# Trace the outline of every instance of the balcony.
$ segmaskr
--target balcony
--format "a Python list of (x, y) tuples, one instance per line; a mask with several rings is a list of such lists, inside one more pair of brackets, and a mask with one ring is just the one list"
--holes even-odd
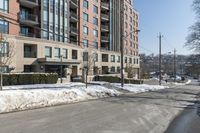
[(19, 0), (20, 4), (21, 5), (28, 8), (33, 8), (38, 6), (38, 0)]
[(37, 35), (34, 33), (20, 33), (19, 32), (20, 36), (28, 37), (37, 38)]
[(76, 13), (71, 12), (70, 15), (70, 21), (73, 22), (77, 22), (78, 21), (78, 17)]
[(101, 25), (101, 31), (104, 32), (109, 32), (109, 26), (105, 25)]
[(109, 15), (105, 14), (102, 13), (101, 15), (101, 19), (107, 21), (109, 21)]
[(79, 8), (78, 7), (78, 1), (76, 0), (71, 0), (70, 3), (70, 8), (75, 9)]
[(104, 42), (109, 42), (109, 37), (105, 36), (101, 36), (101, 41)]
[(109, 4), (107, 3), (102, 2), (101, 5), (102, 10), (109, 10)]
[(31, 14), (22, 14), (20, 12), (19, 16), (19, 19), (20, 23), (27, 25), (38, 25), (39, 24), (38, 21), (38, 16)]
[(76, 27), (72, 26), (70, 28), (70, 34), (73, 36), (77, 36), (78, 34), (78, 29)]

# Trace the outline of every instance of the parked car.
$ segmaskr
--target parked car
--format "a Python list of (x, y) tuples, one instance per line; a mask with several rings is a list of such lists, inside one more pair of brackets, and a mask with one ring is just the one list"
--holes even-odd
[(82, 76), (80, 75), (76, 75), (78, 76), (73, 76), (71, 80), (73, 81), (71, 82), (82, 82)]

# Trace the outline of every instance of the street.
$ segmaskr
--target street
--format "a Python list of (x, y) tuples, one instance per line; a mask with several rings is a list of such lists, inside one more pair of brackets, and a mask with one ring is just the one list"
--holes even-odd
[[(97, 100), (53, 107), (44, 108), (33, 110), (19, 112), (0, 115), (0, 133), (160, 133), (165, 132), (169, 125), (174, 122), (174, 118), (180, 114), (184, 110), (188, 110), (195, 109), (196, 98), (200, 92), (200, 86), (188, 85), (186, 86), (176, 86), (176, 87), (158, 91), (138, 94), (134, 94), (128, 93), (118, 97), (114, 97)], [(199, 117), (195, 115), (195, 119), (199, 119)]]

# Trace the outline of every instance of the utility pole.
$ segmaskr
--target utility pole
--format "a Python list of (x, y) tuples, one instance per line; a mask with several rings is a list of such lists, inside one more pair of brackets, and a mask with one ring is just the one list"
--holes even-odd
[(2, 66), (3, 68), (2, 63), (2, 53), (3, 47), (2, 43), (3, 39), (3, 34), (0, 28), (0, 49), (1, 47), (0, 52), (0, 89), (2, 92), (3, 88), (3, 77)]
[(162, 41), (162, 37), (164, 37), (160, 34), (162, 33), (159, 33), (159, 85), (161, 85), (161, 78), (162, 80), (161, 73), (161, 60), (162, 56), (161, 54), (162, 50), (161, 52), (161, 47), (162, 43), (161, 45)]
[(121, 7), (120, 11), (121, 15), (120, 13), (121, 17), (121, 23), (120, 21), (121, 29), (120, 27), (121, 33), (120, 31), (121, 35), (121, 43), (120, 47), (121, 51), (121, 87), (124, 87), (124, 49), (123, 36), (124, 38), (123, 33), (123, 26), (124, 20), (123, 16), (125, 15), (123, 15), (124, 11), (123, 13), (124, 5), (123, 1), (121, 1), (122, 2), (121, 5), (120, 9)]
[(61, 76), (60, 77), (61, 81), (59, 82), (63, 83), (63, 77), (62, 79), (63, 72), (63, 68), (62, 64), (63, 60), (63, 55), (61, 55), (61, 61), (60, 72)]
[(174, 82), (176, 82), (176, 49), (174, 49)]

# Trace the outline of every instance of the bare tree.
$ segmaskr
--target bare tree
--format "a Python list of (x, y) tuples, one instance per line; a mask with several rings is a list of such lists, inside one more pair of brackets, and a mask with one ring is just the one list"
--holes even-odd
[(200, 53), (200, 0), (194, 0), (193, 3), (193, 5), (192, 6), (194, 11), (195, 11), (197, 18), (197, 22), (192, 25), (189, 29), (189, 33), (190, 32), (187, 37), (186, 39), (187, 41), (186, 40), (185, 46), (198, 53)]
[(88, 48), (84, 50), (83, 55), (83, 64), (82, 62), (83, 66), (84, 74), (86, 76), (83, 76), (87, 79), (85, 81), (86, 83), (86, 89), (87, 87), (87, 81), (88, 75), (92, 75), (94, 71), (95, 68), (96, 54), (95, 50), (91, 48)]
[(127, 63), (126, 65), (126, 69), (125, 69), (127, 73), (127, 77), (130, 78), (134, 78), (134, 77), (136, 74), (136, 70), (134, 68), (133, 64)]
[(14, 47), (13, 42), (8, 42), (5, 40), (1, 39), (0, 44), (0, 77), (1, 75), (0, 80), (1, 80), (0, 83), (0, 90), (2, 90), (3, 82), (3, 73), (6, 71), (3, 71), (3, 68), (6, 67), (8, 68), (8, 71), (10, 71), (9, 67), (12, 62), (12, 60), (14, 56)]

